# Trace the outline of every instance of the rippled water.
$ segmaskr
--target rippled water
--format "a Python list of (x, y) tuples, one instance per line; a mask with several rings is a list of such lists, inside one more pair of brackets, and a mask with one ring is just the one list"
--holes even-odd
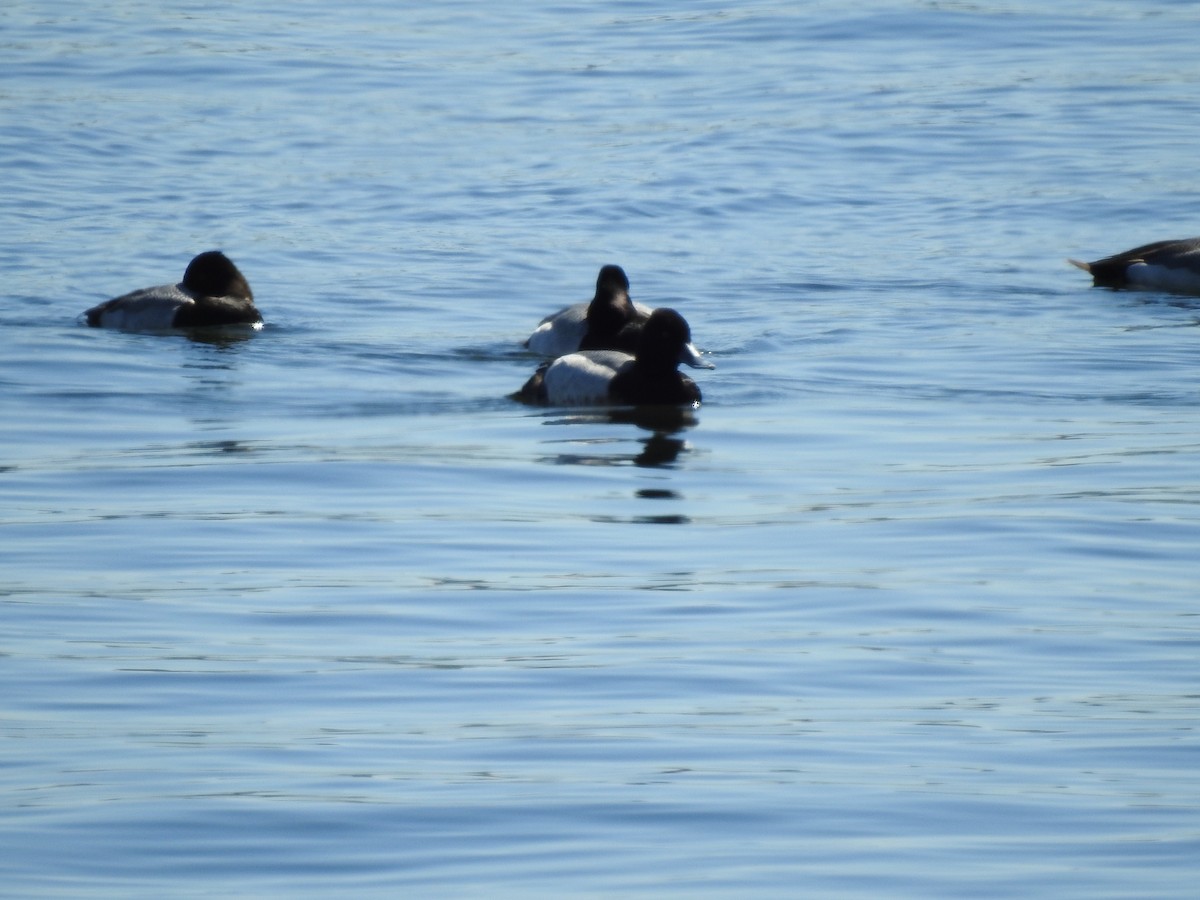
[[(0, 706), (0, 878), (12, 896), (374, 895), (491, 896), (1187, 897), (1200, 872), (1200, 763), (1196, 549), (1200, 533), (1196, 301), (1093, 290), (1064, 257), (1094, 258), (1151, 240), (1196, 235), (1197, 12), (1182, 2), (690, 4), (492, 5), (463, 1), (417, 9), (348, 5), (11, 4), (1, 11), (0, 156), (3, 162), (0, 546), (5, 699)], [(589, 295), (598, 267), (623, 264), (639, 301), (681, 309), (717, 369), (696, 373), (706, 404), (678, 418), (524, 407), (508, 399), (537, 363), (519, 344), (543, 313)], [(177, 278), (194, 252), (222, 247), (247, 273), (268, 327), (243, 341), (88, 330), (78, 314), (103, 298)]]

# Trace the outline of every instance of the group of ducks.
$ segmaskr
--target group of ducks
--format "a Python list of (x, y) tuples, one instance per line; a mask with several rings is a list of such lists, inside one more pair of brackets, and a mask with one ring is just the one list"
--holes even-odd
[[(555, 405), (618, 404), (699, 405), (702, 393), (694, 381), (678, 371), (680, 362), (695, 368), (715, 368), (692, 346), (689, 323), (676, 311), (668, 308), (651, 309), (631, 301), (627, 274), (617, 265), (601, 267), (592, 301), (567, 307), (543, 319), (524, 344), (529, 350), (547, 359), (514, 396), (526, 402)], [(187, 266), (181, 283), (140, 289), (97, 305), (84, 313), (88, 326), (150, 331), (233, 325), (262, 326), (249, 284), (231, 260), (218, 250), (198, 254)], [(1068, 261), (1092, 275), (1094, 286), (1200, 295), (1200, 238), (1154, 242), (1092, 262)]]
[(694, 381), (678, 371), (680, 362), (695, 368), (714, 368), (691, 343), (690, 326), (680, 314), (671, 308), (651, 309), (631, 302), (627, 275), (619, 265), (605, 265), (599, 273), (592, 301), (569, 306), (544, 318), (524, 344), (528, 349), (550, 360), (542, 365), (515, 396), (525, 402), (555, 405), (583, 405), (609, 403), (635, 405), (699, 405), (702, 393)]
[[(529, 350), (548, 359), (514, 396), (525, 402), (554, 405), (620, 404), (625, 405), (699, 405), (702, 393), (694, 381), (677, 371), (680, 362), (696, 368), (714, 368), (692, 344), (689, 324), (677, 311), (667, 308), (651, 309), (631, 301), (628, 276), (620, 266), (607, 265), (600, 269), (592, 301), (567, 307), (543, 319), (524, 344)], [(263, 319), (255, 304), (250, 286), (235, 264), (219, 251), (209, 251), (192, 258), (180, 283), (144, 288), (102, 303), (83, 313), (88, 326), (149, 331), (235, 325), (261, 327)]]

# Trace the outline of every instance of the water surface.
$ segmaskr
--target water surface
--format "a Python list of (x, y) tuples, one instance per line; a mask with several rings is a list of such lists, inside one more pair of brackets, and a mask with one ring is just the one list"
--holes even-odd
[[(4, 615), (0, 874), (13, 896), (384, 895), (475, 896), (1186, 897), (1195, 890), (1200, 831), (1195, 549), (1200, 535), (1196, 301), (1094, 290), (1063, 261), (1195, 233), (1196, 15), (1190, 3), (924, 3), (693, 5), (682, 11), (635, 1), (506, 9), (462, 0), (415, 11), (388, 4), (241, 6), (17, 4), (0, 13), (6, 77), (0, 93), (5, 352), (0, 360), (0, 597)], [(546, 311), (588, 297), (598, 267), (623, 264), (639, 301), (679, 308), (717, 369), (697, 373), (705, 405), (676, 418), (525, 407), (508, 399), (537, 363), (520, 342)], [(221, 247), (247, 274), (268, 326), (248, 339), (126, 334), (84, 328), (78, 314), (103, 298), (178, 278), (194, 252)]]

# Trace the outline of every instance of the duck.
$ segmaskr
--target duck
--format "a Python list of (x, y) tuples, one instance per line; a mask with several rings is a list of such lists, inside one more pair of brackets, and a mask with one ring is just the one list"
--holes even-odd
[(653, 311), (639, 332), (635, 354), (614, 350), (584, 350), (564, 355), (541, 366), (516, 395), (519, 400), (542, 405), (685, 405), (697, 408), (701, 402), (701, 391), (694, 381), (678, 371), (678, 365), (685, 359), (691, 339), (690, 327), (681, 314), (671, 308), (660, 308)]
[(263, 320), (253, 301), (253, 295), (247, 281), (232, 261), (219, 250), (202, 252), (189, 262), (181, 282), (139, 289), (107, 301), (87, 310), (84, 314), (88, 326), (141, 331), (156, 331), (197, 327), (244, 324), (260, 328)]
[(1094, 286), (1116, 289), (1153, 290), (1182, 294), (1200, 295), (1200, 238), (1157, 241), (1091, 262), (1069, 259), (1069, 263), (1091, 274)]
[[(600, 269), (593, 298), (590, 302), (571, 305), (545, 317), (525, 342), (524, 347), (544, 357), (555, 358), (581, 350), (618, 350), (628, 354), (635, 353), (639, 333), (653, 311), (650, 307), (635, 303), (629, 298), (629, 277), (619, 265), (609, 264)], [(695, 368), (714, 368), (704, 360), (699, 350), (689, 343), (684, 363)]]
[(581, 349), (619, 349), (594, 346), (596, 339), (592, 341), (593, 346), (583, 347), (583, 343), (588, 334), (590, 324), (588, 314), (593, 308), (609, 307), (619, 312), (622, 319), (614, 334), (619, 332), (627, 325), (646, 320), (651, 312), (649, 308), (633, 303), (629, 298), (630, 283), (627, 275), (620, 265), (611, 264), (602, 266), (597, 277), (595, 292), (591, 301), (568, 306), (543, 318), (524, 343), (525, 347), (543, 357), (556, 358)]

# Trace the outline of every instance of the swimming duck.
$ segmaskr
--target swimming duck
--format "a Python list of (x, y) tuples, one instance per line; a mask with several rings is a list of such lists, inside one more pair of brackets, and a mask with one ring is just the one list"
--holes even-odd
[(588, 312), (595, 306), (611, 308), (623, 318), (616, 332), (635, 321), (644, 322), (651, 312), (648, 308), (634, 304), (629, 298), (629, 280), (623, 269), (616, 265), (605, 265), (599, 271), (594, 296), (590, 302), (574, 304), (545, 317), (524, 343), (527, 348), (542, 356), (553, 358), (582, 349), (616, 349), (593, 346), (584, 348), (582, 344), (589, 330)]
[[(524, 344), (527, 348), (542, 356), (556, 357), (582, 350), (618, 350), (631, 354), (635, 353), (639, 332), (654, 310), (629, 299), (629, 278), (620, 266), (610, 264), (601, 268), (597, 279), (594, 297), (589, 303), (574, 304), (544, 318)], [(705, 362), (696, 348), (689, 343), (684, 363), (695, 368), (713, 368), (712, 364)]]
[(181, 282), (140, 289), (100, 304), (86, 311), (86, 321), (89, 326), (148, 331), (195, 327), (240, 324), (261, 326), (262, 316), (254, 305), (252, 292), (245, 278), (232, 261), (219, 251), (208, 251), (195, 256), (187, 267)]
[(696, 383), (678, 371), (678, 364), (686, 358), (690, 341), (690, 329), (685, 319), (675, 310), (660, 307), (650, 315), (638, 336), (636, 351), (633, 355), (616, 350), (586, 350), (568, 354), (540, 367), (517, 394), (518, 398), (528, 402), (553, 405), (642, 404), (699, 405), (702, 394)]
[(1092, 275), (1094, 286), (1106, 287), (1115, 289), (1154, 290), (1184, 294), (1200, 295), (1200, 237), (1181, 240), (1165, 240), (1148, 244), (1089, 263), (1073, 259), (1067, 261)]

